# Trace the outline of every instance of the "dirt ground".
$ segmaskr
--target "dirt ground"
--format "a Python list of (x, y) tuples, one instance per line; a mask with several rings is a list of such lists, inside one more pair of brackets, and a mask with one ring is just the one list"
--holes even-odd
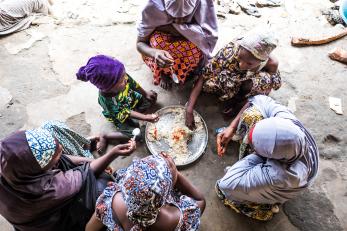
[[(347, 66), (330, 60), (326, 54), (335, 47), (347, 47), (347, 37), (325, 46), (302, 48), (293, 48), (290, 44), (291, 37), (308, 35), (319, 36), (337, 29), (327, 23), (319, 11), (332, 5), (328, 0), (315, 1), (307, 0), (286, 0), (282, 7), (260, 9), (263, 17), (257, 18), (243, 14), (237, 15), (227, 15), (226, 19), (219, 18), (219, 38), (216, 50), (237, 36), (256, 26), (268, 24), (275, 30), (280, 40), (279, 46), (274, 52), (280, 62), (280, 68), (284, 84), (280, 90), (270, 95), (286, 106), (293, 96), (296, 103), (296, 115), (312, 132), (319, 146), (320, 152), (320, 165), (319, 176), (312, 186), (299, 197), (281, 206), (281, 212), (268, 222), (257, 222), (235, 213), (223, 206), (216, 196), (213, 189), (215, 181), (223, 175), (223, 169), (237, 160), (237, 146), (233, 145), (223, 159), (216, 155), (214, 129), (230, 122), (224, 121), (214, 98), (203, 95), (196, 109), (205, 119), (209, 128), (209, 145), (203, 157), (194, 164), (181, 171), (205, 193), (207, 200), (207, 208), (202, 218), (201, 230), (208, 231), (247, 230), (347, 230), (347, 132), (347, 115), (336, 115), (329, 107), (328, 96), (341, 98), (345, 109), (347, 100)], [(75, 75), (78, 67), (86, 63), (89, 57), (96, 54), (107, 54), (116, 57), (125, 63), (128, 73), (141, 83), (145, 89), (154, 89), (159, 93), (158, 108), (166, 105), (179, 104), (183, 105), (187, 100), (190, 86), (168, 92), (153, 85), (150, 71), (143, 62), (135, 47), (136, 35), (136, 21), (141, 8), (141, 0), (95, 0), (57, 0), (54, 9), (59, 21), (43, 17), (38, 24), (29, 29), (0, 39), (0, 139), (16, 130), (39, 126), (44, 121), (54, 119), (65, 121), (73, 128), (86, 135), (97, 134), (101, 131), (111, 131), (115, 128), (104, 119), (97, 101), (97, 89), (90, 84), (77, 81)], [(130, 163), (133, 156), (144, 156), (149, 155), (142, 144), (132, 157), (116, 159), (113, 164), (114, 168), (123, 167)], [(14, 54), (17, 45), (21, 45), (30, 39), (30, 33), (41, 38), (31, 46)], [(4, 219), (0, 219), (0, 230), (12, 230)]]

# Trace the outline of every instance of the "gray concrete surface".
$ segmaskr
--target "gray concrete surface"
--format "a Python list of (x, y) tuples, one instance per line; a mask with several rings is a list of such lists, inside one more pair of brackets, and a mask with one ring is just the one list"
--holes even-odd
[[(226, 19), (219, 19), (220, 36), (216, 50), (229, 41), (253, 27), (268, 24), (276, 31), (281, 42), (275, 52), (279, 60), (284, 84), (280, 90), (271, 94), (277, 100), (286, 105), (290, 97), (297, 97), (296, 103), (297, 109), (296, 114), (315, 136), (321, 152), (321, 165), (318, 178), (306, 193), (285, 205), (274, 219), (268, 222), (253, 221), (226, 208), (218, 201), (213, 189), (215, 181), (222, 176), (224, 167), (233, 164), (237, 157), (237, 144), (230, 147), (226, 156), (220, 159), (215, 153), (215, 144), (214, 129), (227, 124), (220, 115), (216, 100), (212, 97), (203, 96), (199, 101), (197, 109), (206, 120), (210, 134), (209, 145), (203, 157), (194, 164), (182, 170), (205, 194), (208, 202), (206, 211), (202, 218), (201, 230), (208, 231), (249, 230), (347, 230), (347, 154), (346, 115), (337, 115), (329, 109), (328, 96), (340, 97), (345, 107), (347, 100), (347, 66), (330, 60), (326, 55), (333, 47), (346, 47), (347, 37), (322, 47), (294, 48), (290, 46), (290, 38), (295, 35), (320, 35), (336, 29), (332, 28), (320, 14), (320, 9), (328, 7), (331, 3), (327, 0), (318, 1), (313, 4), (311, 0), (286, 0), (284, 6), (277, 8), (261, 8), (262, 18), (257, 18), (245, 15), (227, 15)], [(79, 82), (75, 78), (75, 73), (80, 65), (84, 64), (90, 56), (101, 53), (114, 56), (123, 61), (129, 73), (147, 89), (155, 89), (159, 94), (157, 107), (174, 104), (184, 104), (188, 96), (190, 86), (168, 92), (152, 85), (150, 72), (135, 49), (136, 33), (135, 21), (140, 10), (140, 1), (79, 0), (71, 1), (56, 1), (54, 8), (59, 21), (44, 18), (39, 26), (33, 26), (29, 30), (14, 34), (0, 39), (0, 139), (16, 130), (34, 127), (49, 119), (57, 119), (65, 121), (75, 129), (86, 135), (97, 134), (101, 131), (110, 131), (115, 129), (101, 116), (101, 110), (97, 102), (97, 91), (91, 84)], [(23, 43), (29, 39), (28, 31), (43, 33), (45, 37), (31, 46), (15, 55), (10, 54), (6, 47)], [(114, 168), (123, 167), (130, 163), (132, 157), (116, 159), (113, 164)], [(144, 146), (140, 144), (138, 150), (132, 155), (142, 157), (148, 154)], [(4, 219), (0, 219), (0, 230), (12, 230)]]

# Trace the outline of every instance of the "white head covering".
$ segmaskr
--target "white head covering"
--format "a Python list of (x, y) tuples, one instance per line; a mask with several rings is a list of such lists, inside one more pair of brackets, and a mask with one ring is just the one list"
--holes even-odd
[(270, 117), (272, 118), (264, 119), (257, 123), (253, 131), (252, 138), (252, 142), (255, 150), (258, 155), (268, 158), (273, 159), (282, 160), (286, 162), (291, 162), (296, 160), (302, 156), (307, 150), (307, 146), (304, 132), (296, 125), (290, 120), (277, 117)]
[(237, 40), (240, 46), (241, 46), (250, 52), (258, 59), (262, 61), (266, 61), (269, 57), (270, 53), (276, 48), (278, 43), (278, 39), (274, 36), (273, 32), (266, 28), (258, 28), (249, 32), (241, 38)]
[(164, 0), (164, 4), (166, 12), (171, 16), (175, 18), (179, 18), (184, 17), (191, 14), (197, 5), (198, 0)]

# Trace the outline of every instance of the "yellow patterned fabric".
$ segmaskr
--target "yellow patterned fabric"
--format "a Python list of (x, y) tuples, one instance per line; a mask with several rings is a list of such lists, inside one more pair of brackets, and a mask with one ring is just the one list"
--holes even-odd
[(241, 159), (247, 155), (255, 151), (253, 149), (249, 143), (249, 132), (252, 127), (258, 122), (264, 118), (260, 111), (254, 106), (253, 105), (249, 107), (242, 113), (235, 135), (236, 134), (237, 137), (240, 137), (240, 142), (241, 142), (239, 150), (239, 159)]
[(235, 201), (226, 199), (224, 195), (220, 189), (219, 190), (218, 181), (215, 186), (215, 191), (220, 200), (222, 201), (225, 206), (232, 209), (237, 213), (239, 213), (245, 215), (250, 218), (262, 221), (267, 221), (272, 219), (274, 212), (272, 211), (274, 207), (277, 207), (277, 205), (263, 204), (250, 203), (248, 204), (242, 203)]
[(230, 42), (219, 51), (209, 62), (203, 69), (201, 77), (204, 78), (203, 91), (209, 93), (217, 94), (220, 101), (225, 101), (234, 97), (239, 91), (242, 83), (247, 80), (252, 80), (253, 86), (250, 92), (245, 96), (248, 97), (260, 94), (268, 94), (273, 89), (278, 90), (281, 85), (281, 80), (280, 73), (271, 74), (260, 70), (256, 72), (244, 71), (239, 69), (239, 60), (238, 55), (240, 47), (237, 43)]
[(142, 98), (142, 94), (138, 91), (139, 87), (138, 83), (128, 75), (126, 75), (127, 83), (124, 90), (113, 97), (109, 97), (103, 96), (100, 92), (99, 95), (98, 101), (103, 109), (103, 115), (108, 119), (112, 121), (117, 125), (125, 122), (130, 115), (132, 109), (134, 109)]

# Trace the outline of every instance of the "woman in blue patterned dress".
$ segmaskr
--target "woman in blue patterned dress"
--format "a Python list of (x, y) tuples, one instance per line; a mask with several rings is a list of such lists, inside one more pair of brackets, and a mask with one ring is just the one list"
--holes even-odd
[(169, 155), (163, 153), (159, 156), (150, 156), (139, 160), (135, 160), (128, 168), (119, 170), (117, 173), (116, 182), (111, 182), (98, 199), (96, 205), (96, 210), (86, 227), (86, 231), (92, 231), (101, 230), (106, 226), (108, 231), (119, 231), (164, 230), (191, 231), (198, 230), (200, 223), (200, 219), (205, 207), (205, 199), (201, 192), (188, 181), (182, 174), (178, 172), (172, 159)]

